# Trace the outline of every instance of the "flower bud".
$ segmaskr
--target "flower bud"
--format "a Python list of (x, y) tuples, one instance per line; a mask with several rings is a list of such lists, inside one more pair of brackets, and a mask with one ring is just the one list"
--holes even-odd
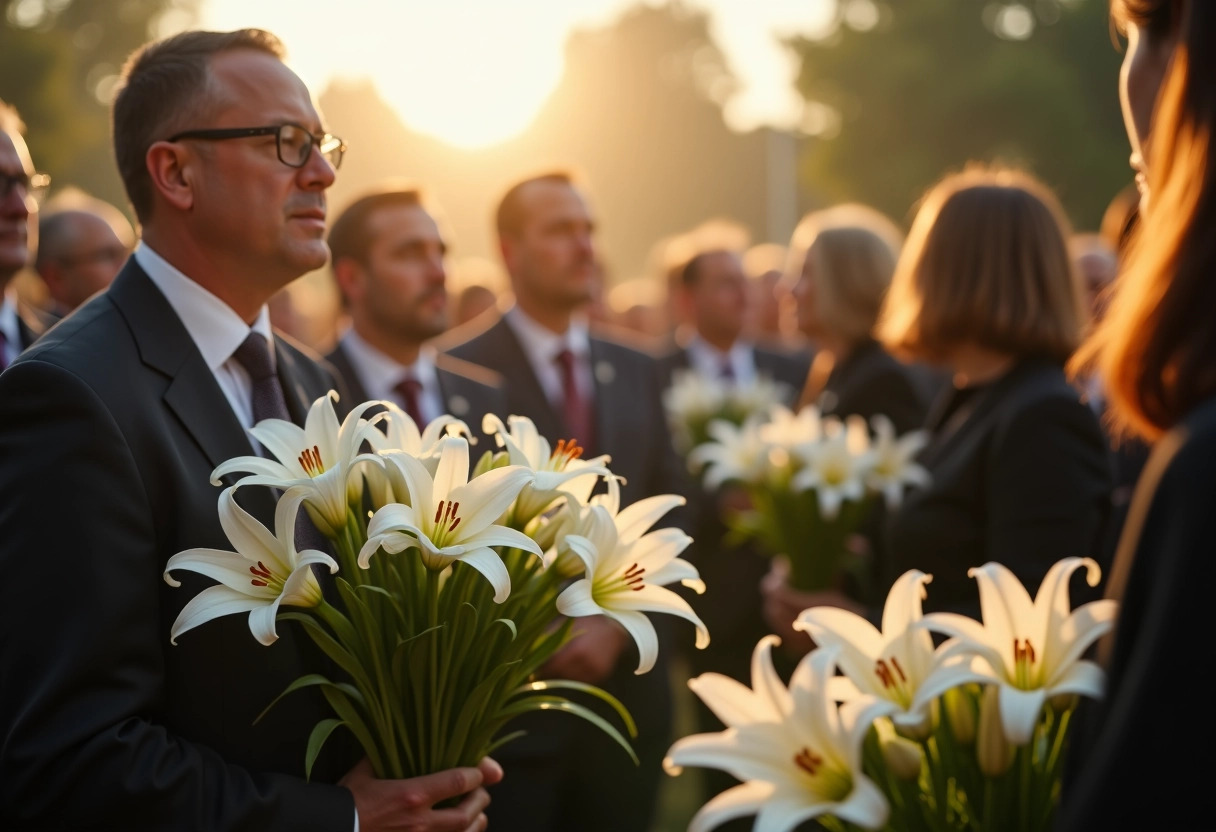
[(970, 746), (975, 742), (976, 728), (976, 717), (974, 700), (970, 692), (961, 687), (948, 689), (943, 696), (944, 707), (951, 732), (956, 742), (963, 746)]
[(1005, 736), (1000, 714), (999, 699), (1000, 690), (998, 685), (988, 685), (985, 689), (980, 709), (977, 736), (977, 756), (979, 767), (984, 775), (994, 778), (999, 777), (1008, 771), (1013, 762), (1015, 750)]
[(509, 462), (509, 454), (504, 451), (494, 452), (487, 449), (479, 459), (473, 471), (471, 479), (494, 469), (506, 466)]
[(919, 777), (923, 760), (923, 754), (919, 745), (899, 735), (889, 719), (876, 719), (874, 724), (885, 765), (890, 772), (900, 780), (913, 781)]

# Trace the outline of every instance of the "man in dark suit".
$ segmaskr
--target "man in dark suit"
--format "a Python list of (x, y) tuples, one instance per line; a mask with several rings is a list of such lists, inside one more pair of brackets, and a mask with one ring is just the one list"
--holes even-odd
[(506, 419), (506, 399), (499, 374), (435, 351), (425, 343), (446, 331), (448, 319), (445, 260), (447, 245), (419, 190), (389, 187), (360, 196), (336, 219), (329, 236), (333, 273), (352, 325), (326, 359), (337, 370), (346, 389), (340, 404), (344, 410), (371, 399), (393, 400), (412, 416), (420, 429), (445, 412), (465, 421), (478, 434), (486, 412)]
[[(332, 386), (329, 375), (269, 329), (266, 301), (284, 284), (325, 263), (325, 195), (345, 147), (323, 131), (305, 86), (283, 63), (278, 38), (257, 29), (227, 33), (187, 32), (141, 50), (128, 64), (114, 108), (115, 151), (124, 183), (143, 228), (143, 242), (109, 290), (86, 304), (0, 376), (0, 701), (0, 826), (7, 830), (379, 830), (417, 822), (429, 829), (480, 830), (487, 796), (479, 784), (498, 775), (493, 763), (408, 781), (376, 781), (363, 761), (337, 780), (355, 760), (323, 755), (309, 783), (303, 777), (306, 736), (327, 710), (314, 697), (291, 695), (255, 724), (259, 712), (305, 669), (306, 639), (285, 625), (269, 649), (254, 642), (244, 616), (226, 615), (169, 644), (169, 628), (188, 600), (211, 581), (199, 577), (174, 590), (161, 577), (168, 557), (191, 547), (232, 548), (219, 524), (209, 472), (226, 459), (255, 452), (244, 428), (272, 410), (300, 421), (309, 402)], [(267, 520), (275, 500), (267, 488), (241, 496), (255, 515)], [(432, 803), (471, 792), (457, 809), (432, 811)]]
[[(612, 471), (624, 477), (622, 505), (653, 494), (684, 492), (685, 479), (670, 443), (661, 406), (658, 367), (651, 357), (630, 347), (590, 333), (580, 313), (593, 296), (597, 274), (593, 219), (587, 204), (569, 174), (553, 173), (528, 179), (510, 189), (499, 204), (495, 221), (501, 250), (517, 304), (503, 315), (453, 332), (450, 354), (500, 372), (507, 380), (507, 412), (531, 418), (541, 434), (552, 440), (575, 437), (589, 455), (610, 454)], [(603, 616), (578, 619), (575, 638), (546, 669), (547, 675), (596, 683), (620, 697), (638, 721), (639, 768), (598, 731), (559, 717), (535, 723), (532, 735), (499, 753), (513, 776), (495, 791), (490, 817), (494, 830), (547, 832), (647, 830), (653, 813), (663, 757), (670, 741), (670, 697), (662, 649), (658, 666), (645, 676), (634, 676), (638, 658), (624, 631)]]
[(58, 319), (64, 317), (96, 293), (108, 287), (128, 257), (134, 245), (134, 233), (128, 221), (115, 206), (75, 190), (55, 196), (43, 209), (39, 218), (38, 249), (34, 267), (46, 285), (49, 297), (47, 313)]
[[(691, 370), (710, 382), (729, 388), (745, 388), (763, 377), (784, 385), (782, 403), (792, 408), (807, 376), (810, 358), (756, 346), (743, 337), (749, 310), (749, 284), (739, 253), (711, 238), (688, 246), (684, 261), (672, 264), (679, 278), (673, 284), (675, 305), (690, 326), (675, 348), (660, 359), (666, 386), (670, 386), (677, 370)], [(750, 545), (730, 546), (723, 541), (727, 532), (722, 516), (733, 507), (741, 507), (739, 490), (727, 486), (715, 493), (698, 492), (691, 515), (695, 519), (694, 540), (687, 557), (695, 562), (707, 589), (698, 608), (713, 638), (707, 649), (687, 651), (692, 674), (716, 671), (748, 684), (751, 655), (758, 640), (770, 632), (761, 612), (760, 583), (770, 568), (770, 559)], [(709, 797), (738, 783), (729, 775), (711, 770), (704, 777)], [(699, 702), (696, 710), (701, 732), (721, 731), (724, 725)], [(730, 829), (751, 828), (749, 821), (735, 821)]]
[(34, 225), (37, 209), (37, 198), (44, 191), (49, 178), (35, 172), (28, 149), (23, 138), (24, 126), (14, 108), (0, 100), (0, 371), (6, 367), (43, 332), (46, 323), (31, 310), (20, 304), (10, 285), (13, 279), (29, 262), (36, 239)]

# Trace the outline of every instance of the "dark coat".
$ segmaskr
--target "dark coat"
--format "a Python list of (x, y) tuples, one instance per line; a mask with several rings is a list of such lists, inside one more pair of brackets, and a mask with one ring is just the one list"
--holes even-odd
[(1099, 658), (1107, 671), (1106, 695), (1100, 702), (1084, 701), (1075, 721), (1057, 829), (1066, 832), (1115, 829), (1197, 830), (1209, 827), (1211, 819), (1205, 796), (1213, 780), (1214, 722), (1203, 713), (1202, 668), (1212, 653), (1205, 640), (1210, 631), (1211, 596), (1216, 576), (1216, 400), (1207, 401), (1157, 443), (1135, 493), (1109, 579), (1107, 595), (1120, 603), (1115, 630), (1099, 646)]
[[(131, 259), (111, 287), (50, 332), (0, 377), (0, 746), (0, 827), (9, 830), (103, 830), (141, 828), (185, 830), (346, 830), (353, 822), (354, 804), (349, 790), (303, 781), (305, 744), (312, 725), (329, 715), (321, 698), (293, 693), (255, 725), (257, 715), (305, 670), (310, 644), (290, 626), (279, 625), (280, 639), (267, 649), (253, 640), (245, 615), (224, 616), (183, 635), (175, 648), (169, 642), (170, 626), (186, 603), (212, 581), (183, 572), (181, 588), (170, 588), (161, 577), (168, 557), (192, 547), (232, 549), (217, 519), (219, 489), (208, 482), (218, 463), (254, 451), (208, 366), (172, 308), (141, 268)], [(276, 341), (277, 364), (289, 408), (301, 424), (309, 403), (332, 387), (334, 381), (301, 352), (282, 339)], [(266, 523), (274, 517), (271, 490), (251, 487), (242, 502)], [(354, 761), (345, 759), (314, 773), (314, 781), (333, 782)]]
[(1048, 362), (1027, 360), (987, 386), (948, 392), (928, 421), (932, 439), (919, 458), (933, 479), (928, 486), (908, 493), (900, 509), (889, 516), (882, 597), (898, 575), (913, 567), (933, 575), (925, 609), (948, 609), (978, 616), (978, 592), (966, 570), (995, 560), (1019, 577), (1033, 596), (1051, 564), (1067, 556), (1098, 556), (1108, 511), (1111, 477), (1105, 442), (1096, 417), (1068, 383), (1061, 368)]

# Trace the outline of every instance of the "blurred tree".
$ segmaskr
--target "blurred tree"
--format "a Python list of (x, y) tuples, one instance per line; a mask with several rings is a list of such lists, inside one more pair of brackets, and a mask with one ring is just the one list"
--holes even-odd
[(0, 0), (0, 97), (17, 107), (28, 127), (27, 137), (37, 168), (52, 175), (54, 187), (72, 184), (126, 209), (126, 200), (113, 158), (109, 129), (109, 103), (122, 65), (131, 51), (151, 38), (187, 27), (194, 19), (200, 0)]
[(1120, 54), (1112, 47), (1105, 0), (837, 0), (837, 24), (829, 36), (818, 40), (800, 39), (791, 43), (803, 63), (797, 86), (806, 101), (807, 128), (821, 137), (805, 154), (801, 172), (805, 182), (828, 199), (864, 200), (897, 217), (909, 217), (909, 206), (941, 175), (974, 159), (1024, 165), (1056, 189), (1077, 227), (1096, 228), (1106, 204), (1131, 178), (1116, 89)]

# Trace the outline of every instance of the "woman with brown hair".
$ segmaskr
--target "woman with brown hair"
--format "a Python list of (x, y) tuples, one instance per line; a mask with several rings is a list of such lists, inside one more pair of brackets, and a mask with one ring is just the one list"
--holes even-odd
[(1103, 377), (1114, 421), (1127, 432), (1156, 442), (1138, 486), (1109, 579), (1108, 594), (1121, 602), (1113, 639), (1100, 645), (1099, 656), (1107, 670), (1107, 696), (1079, 714), (1058, 829), (1204, 829), (1212, 822), (1207, 792), (1212, 781), (1212, 719), (1178, 704), (1201, 695), (1193, 688), (1212, 649), (1208, 646), (1210, 595), (1216, 581), (1216, 262), (1216, 4), (1208, 0), (1114, 0), (1111, 15), (1129, 42), (1120, 77), (1120, 92), (1141, 194), (1141, 229), (1105, 320), (1075, 359), (1078, 368), (1096, 366)]
[(808, 214), (801, 220), (792, 237), (786, 279), (796, 303), (799, 328), (818, 349), (799, 404), (818, 404), (825, 415), (859, 415), (868, 419), (880, 413), (890, 418), (899, 434), (921, 427), (927, 414), (927, 398), (913, 369), (893, 358), (872, 336), (875, 323), (894, 271), (903, 236), (893, 222), (872, 208), (852, 203)]
[(1065, 556), (1098, 555), (1111, 483), (1105, 443), (1097, 419), (1064, 376), (1063, 366), (1080, 340), (1086, 314), (1081, 290), (1070, 261), (1062, 212), (1050, 191), (1025, 173), (974, 168), (946, 178), (929, 192), (916, 217), (880, 318), (878, 334), (892, 350), (949, 367), (954, 387), (937, 402), (929, 418), (930, 442), (919, 459), (932, 475), (930, 485), (910, 493), (888, 522), (885, 587), (907, 569), (918, 568), (935, 576), (926, 607), (978, 614), (977, 593), (967, 570), (993, 560), (1005, 564), (1029, 587), (1036, 588), (1052, 564)]

